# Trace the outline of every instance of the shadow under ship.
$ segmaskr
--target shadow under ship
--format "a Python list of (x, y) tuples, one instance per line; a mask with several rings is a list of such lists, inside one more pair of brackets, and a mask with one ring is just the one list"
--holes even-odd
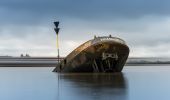
[(129, 48), (126, 44), (125, 41), (119, 38), (115, 37), (113, 37), (110, 35), (111, 36), (96, 37), (95, 35), (94, 39), (88, 41), (78, 47), (74, 50), (60, 62), (59, 62), (54, 70), (56, 72), (121, 72), (125, 64), (129, 54)]

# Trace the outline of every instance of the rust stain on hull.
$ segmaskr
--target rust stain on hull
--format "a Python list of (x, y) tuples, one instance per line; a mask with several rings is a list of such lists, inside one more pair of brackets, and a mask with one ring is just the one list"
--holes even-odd
[(129, 53), (129, 48), (122, 39), (114, 37), (108, 36), (110, 37), (97, 37), (93, 39), (86, 42), (77, 48), (68, 55), (64, 60), (60, 62), (54, 70), (54, 71), (59, 72), (121, 72), (126, 61), (128, 57)]

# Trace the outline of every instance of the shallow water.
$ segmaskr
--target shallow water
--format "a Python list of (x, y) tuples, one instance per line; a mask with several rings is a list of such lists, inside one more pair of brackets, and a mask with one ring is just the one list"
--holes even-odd
[(170, 66), (166, 66), (162, 65), (163, 66), (125, 66), (122, 73), (109, 74), (94, 74), (90, 73), (86, 74), (80, 73), (82, 74), (58, 74), (51, 71), (55, 68), (51, 67), (14, 67), (16, 68), (8, 67), (0, 67), (0, 100), (170, 100)]

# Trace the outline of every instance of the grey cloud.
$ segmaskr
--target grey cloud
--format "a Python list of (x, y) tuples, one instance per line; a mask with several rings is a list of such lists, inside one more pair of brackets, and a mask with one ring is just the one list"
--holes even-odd
[[(3, 36), (8, 37), (14, 38), (21, 41), (14, 41), (14, 46), (13, 50), (19, 50), (15, 44), (22, 44), (19, 42), (25, 41), (24, 44), (30, 44), (29, 48), (34, 47), (41, 45), (42, 49), (49, 48), (48, 46), (54, 46), (53, 51), (54, 53), (55, 43), (55, 34), (53, 28), (54, 27), (52, 22), (55, 20), (60, 20), (61, 34), (60, 34), (62, 42), (69, 40), (73, 40), (76, 42), (83, 42), (93, 37), (93, 35), (107, 35), (112, 34), (112, 36), (117, 36), (122, 38), (126, 40), (128, 44), (132, 47), (141, 46), (145, 45), (146, 47), (151, 46), (156, 46), (160, 44), (170, 43), (170, 33), (168, 21), (170, 17), (170, 1), (168, 0), (11, 0), (0, 0), (0, 30), (1, 40), (3, 40)], [(35, 47), (34, 55), (36, 51), (41, 51)], [(6, 49), (11, 48), (8, 45)], [(7, 46), (3, 42), (2, 45)], [(36, 45), (30, 45), (34, 43)], [(63, 50), (67, 49), (63, 47)], [(43, 51), (44, 54), (47, 51)], [(10, 52), (9, 50), (5, 50)]]
[[(3, 16), (8, 18), (9, 21), (17, 20), (15, 21), (24, 23), (26, 21), (27, 23), (31, 22), (34, 23), (38, 23), (42, 21), (57, 18), (78, 18), (85, 20), (89, 20), (91, 21), (97, 19), (101, 21), (104, 21), (110, 19), (121, 18), (119, 17), (126, 18), (137, 18), (142, 17), (146, 15), (156, 15), (167, 16), (170, 14), (169, 9), (170, 11), (170, 5), (169, 7), (170, 1), (168, 0), (117, 0), (23, 0), (15, 0), (11, 1), (7, 0), (1, 0), (0, 3), (0, 8), (4, 9), (6, 11)], [(21, 20), (23, 21), (18, 21)]]

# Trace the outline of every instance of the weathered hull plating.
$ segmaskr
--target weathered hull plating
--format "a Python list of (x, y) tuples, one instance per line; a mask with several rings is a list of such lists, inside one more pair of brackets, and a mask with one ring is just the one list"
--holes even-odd
[(124, 41), (118, 38), (108, 37), (98, 37), (94, 39), (89, 41), (88, 41), (80, 46), (68, 55), (64, 60), (60, 62), (54, 70), (54, 71), (61, 72), (121, 72), (126, 61), (128, 57), (129, 53), (129, 49), (127, 45), (126, 45)]

